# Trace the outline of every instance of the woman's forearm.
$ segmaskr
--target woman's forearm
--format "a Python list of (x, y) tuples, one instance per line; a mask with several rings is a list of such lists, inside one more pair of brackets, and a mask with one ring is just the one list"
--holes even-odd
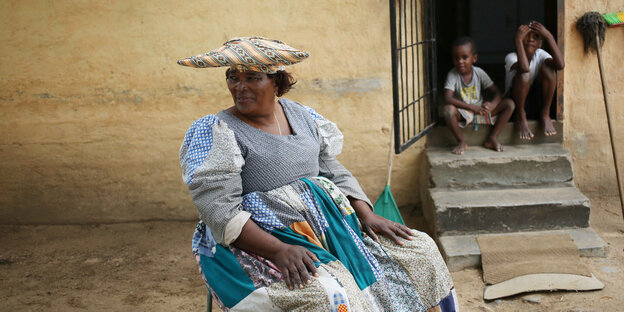
[(270, 234), (261, 229), (255, 222), (250, 219), (245, 224), (238, 238), (234, 241), (233, 245), (238, 248), (263, 257), (272, 261), (281, 273), (284, 281), (289, 289), (293, 289), (294, 287), (303, 288), (303, 284), (311, 284), (311, 275), (318, 276), (314, 261), (319, 261), (315, 254), (302, 246), (286, 244)]
[(374, 214), (373, 210), (365, 201), (349, 196), (348, 198), (350, 202), (351, 206), (355, 211), (357, 216), (360, 218), (366, 218)]
[(285, 248), (286, 244), (282, 242), (259, 227), (253, 220), (249, 219), (244, 225), (237, 239), (231, 244), (238, 248), (269, 259), (272, 259), (279, 250)]

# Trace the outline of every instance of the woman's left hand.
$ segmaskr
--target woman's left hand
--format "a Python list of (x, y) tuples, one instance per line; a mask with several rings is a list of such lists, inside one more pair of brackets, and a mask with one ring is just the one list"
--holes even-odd
[(405, 243), (401, 239), (413, 240), (412, 236), (413, 234), (409, 227), (392, 221), (372, 213), (360, 219), (360, 221), (364, 231), (375, 241), (379, 241), (377, 234), (384, 235), (399, 245), (403, 245)]
[(378, 242), (379, 241), (377, 234), (385, 235), (399, 245), (403, 245), (402, 239), (412, 240), (413, 234), (409, 227), (389, 220), (378, 215), (376, 215), (368, 204), (362, 200), (349, 197), (349, 200), (357, 215), (362, 227), (363, 231), (367, 234), (374, 240)]

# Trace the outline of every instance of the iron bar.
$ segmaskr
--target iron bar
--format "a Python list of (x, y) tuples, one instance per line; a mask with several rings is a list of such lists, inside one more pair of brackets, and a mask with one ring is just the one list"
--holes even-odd
[(393, 113), (395, 149), (395, 153), (400, 153), (429, 132), (435, 124), (436, 115), (433, 108), (436, 98), (436, 57), (435, 53), (436, 47), (434, 9), (431, 0), (389, 0), (390, 11), (392, 72), (393, 86)]

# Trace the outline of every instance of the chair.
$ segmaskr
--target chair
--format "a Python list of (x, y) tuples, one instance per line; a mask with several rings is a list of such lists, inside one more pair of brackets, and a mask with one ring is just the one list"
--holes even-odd
[(207, 299), (207, 307), (206, 311), (209, 312), (213, 311), (212, 310), (212, 296), (210, 290), (208, 290)]

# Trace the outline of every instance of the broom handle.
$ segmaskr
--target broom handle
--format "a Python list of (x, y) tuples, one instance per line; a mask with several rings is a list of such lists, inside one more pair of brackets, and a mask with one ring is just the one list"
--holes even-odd
[(387, 181), (386, 185), (390, 185), (391, 180), (392, 164), (393, 157), (394, 137), (394, 124), (392, 124), (390, 131), (390, 142), (388, 162), (388, 166)]
[(597, 33), (596, 35), (597, 51), (599, 67), (600, 74), (603, 92), (604, 101), (608, 124), (609, 134), (612, 152), (615, 168), (619, 194), (620, 198), (621, 207), (624, 219), (624, 200), (621, 179), (619, 173), (618, 163), (618, 159), (614, 143), (613, 133), (611, 120), (609, 110), (608, 98), (606, 84), (604, 74), (602, 59), (600, 43), (599, 38)]

